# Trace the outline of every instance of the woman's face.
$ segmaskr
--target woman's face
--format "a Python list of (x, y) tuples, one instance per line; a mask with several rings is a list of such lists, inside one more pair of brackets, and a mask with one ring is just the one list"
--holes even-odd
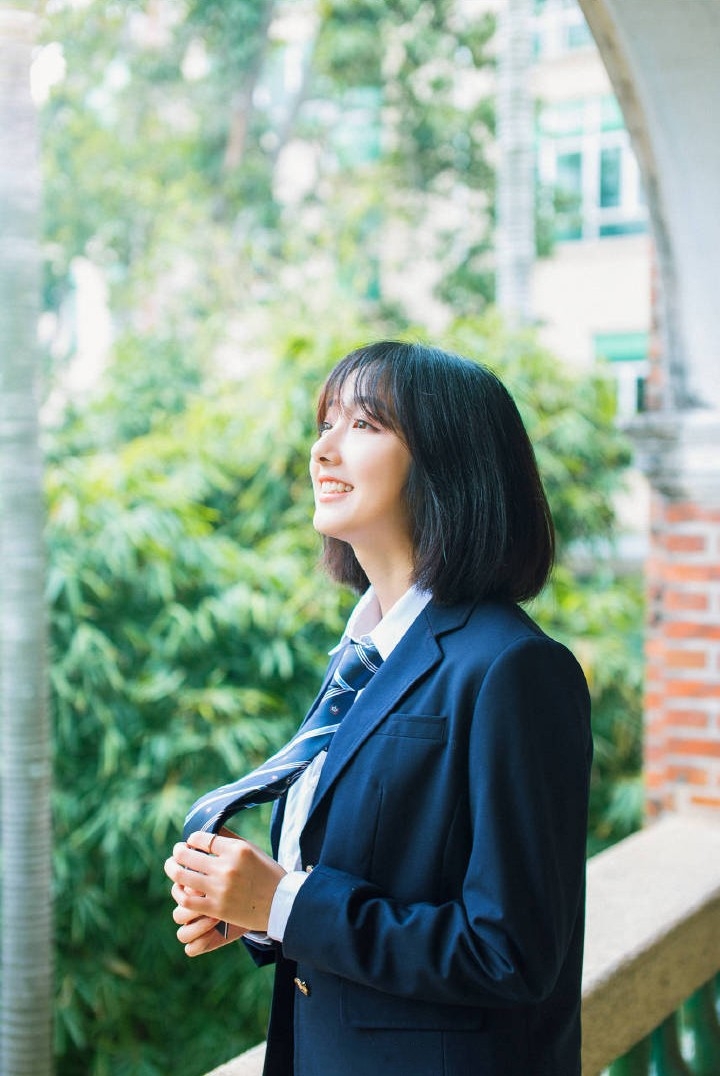
[(411, 460), (410, 452), (397, 434), (377, 424), (353, 400), (354, 379), (350, 378), (343, 387), (340, 400), (331, 400), (321, 426), (319, 436), (311, 450), (310, 469), (315, 501), (314, 526), (321, 534), (349, 542), (361, 563), (366, 562), (368, 553), (387, 558), (402, 557), (406, 562), (411, 547), (410, 526), (404, 496)]

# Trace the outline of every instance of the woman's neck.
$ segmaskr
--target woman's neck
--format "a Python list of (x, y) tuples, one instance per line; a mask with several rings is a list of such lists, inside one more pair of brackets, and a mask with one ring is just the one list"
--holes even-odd
[(383, 618), (388, 612), (410, 587), (412, 582), (412, 562), (405, 560), (400, 562), (376, 563), (368, 565), (358, 558), (359, 562), (372, 585), (380, 607), (381, 614)]

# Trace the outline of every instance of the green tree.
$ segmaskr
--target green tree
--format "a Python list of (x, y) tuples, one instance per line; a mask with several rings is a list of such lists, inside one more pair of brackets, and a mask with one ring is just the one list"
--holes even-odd
[[(183, 5), (91, 2), (56, 6), (46, 25), (46, 41), (61, 41), (68, 70), (45, 109), (47, 304), (61, 319), (72, 298), (72, 260), (82, 255), (102, 270), (109, 284), (116, 336), (109, 368), (89, 401), (68, 400), (50, 442), (48, 483), (53, 705), (57, 774), (58, 1067), (66, 1075), (194, 1076), (262, 1038), (268, 981), (238, 950), (188, 962), (175, 939), (162, 863), (195, 796), (259, 761), (284, 741), (316, 689), (325, 651), (340, 630), (350, 597), (324, 585), (316, 573), (307, 467), (315, 388), (337, 357), (364, 339), (405, 333), (410, 315), (380, 289), (393, 223), (402, 219), (412, 240), (404, 263), (437, 261), (442, 297), (460, 311), (481, 308), (493, 290), (487, 251), (493, 192), (484, 150), (494, 122), (488, 102), (469, 89), (485, 59), (492, 22), (453, 14), (449, 0), (327, 0), (310, 13), (306, 38), (294, 43), (280, 16), (294, 5), (257, 0), (193, 0)], [(595, 717), (592, 846), (614, 839), (632, 824), (639, 763), (639, 592), (610, 567), (614, 496), (628, 450), (613, 427), (611, 393), (603, 380), (569, 375), (527, 335), (509, 335), (495, 321), (467, 317), (441, 341), (496, 367), (515, 391), (535, 442), (558, 525), (559, 558), (555, 581), (534, 612), (578, 652), (591, 682)], [(312, 180), (288, 201), (279, 188), (298, 146), (312, 161)], [(454, 202), (462, 209), (440, 234), (434, 212)], [(242, 819), (248, 835), (264, 839), (266, 813)], [(280, 78), (292, 49), (297, 83), (289, 90)]]
[(405, 259), (435, 269), (437, 296), (457, 311), (482, 309), (495, 293), (490, 261), (494, 174), (487, 155), (494, 129), (494, 109), (481, 75), (489, 67), (488, 48), (495, 22), (489, 14), (458, 6), (451, 0), (359, 0), (328, 0), (316, 43), (314, 62), (317, 73), (308, 95), (305, 122), (317, 115), (322, 96), (329, 96), (340, 110), (340, 122), (324, 130), (325, 141), (338, 148), (336, 155), (326, 154), (320, 176), (326, 190), (324, 227), (348, 249), (345, 271), (351, 274), (354, 259), (356, 281), (371, 257), (380, 268), (380, 275), (403, 271), (391, 249), (397, 241)]
[[(143, 435), (91, 448), (98, 427), (90, 411), (72, 425), (70, 445), (84, 444), (83, 454), (64, 452), (61, 432), (48, 478), (53, 658), (52, 683), (57, 735), (57, 849), (60, 1072), (93, 1074), (196, 1074), (263, 1038), (268, 979), (242, 953), (227, 952), (188, 962), (174, 938), (167, 881), (160, 870), (189, 805), (199, 793), (249, 768), (285, 741), (316, 689), (326, 652), (341, 629), (351, 596), (323, 584), (315, 566), (319, 546), (310, 526), (311, 502), (307, 466), (316, 388), (342, 351), (388, 327), (364, 324), (344, 308), (342, 330), (300, 321), (268, 344), (278, 360), (238, 382), (206, 381), (180, 412), (146, 421)], [(627, 449), (612, 423), (611, 393), (601, 379), (571, 376), (528, 335), (510, 335), (491, 319), (457, 322), (446, 343), (497, 368), (515, 392), (534, 440), (558, 524), (559, 562), (553, 586), (534, 612), (578, 652), (592, 685), (597, 754), (593, 813), (594, 840), (607, 841), (619, 832), (610, 815), (614, 791), (637, 774), (638, 683), (632, 652), (640, 628), (638, 597), (607, 567), (613, 520), (611, 500), (627, 461)], [(264, 841), (267, 815), (251, 812), (242, 822), (247, 835)], [(106, 418), (111, 394), (100, 400)]]
[[(137, 0), (121, 5), (92, 0), (81, 7), (59, 4), (46, 23), (45, 41), (61, 44), (66, 68), (44, 111), (48, 309), (62, 312), (73, 299), (72, 260), (84, 256), (103, 271), (110, 284), (114, 320), (120, 332), (175, 341), (195, 355), (212, 356), (232, 338), (240, 318), (304, 290), (309, 299), (335, 282), (379, 307), (384, 301), (379, 281), (392, 262), (388, 225), (403, 223), (403, 241), (417, 261), (443, 267), (438, 276), (444, 298), (475, 310), (492, 295), (493, 275), (488, 261), (493, 175), (485, 154), (492, 129), (492, 107), (477, 87), (493, 25), (489, 18), (458, 13), (450, 0), (426, 0), (420, 5), (403, 0), (332, 0), (306, 10), (306, 38), (298, 44), (289, 31), (294, 5), (258, 0), (198, 0), (174, 9)], [(296, 154), (312, 162), (310, 179), (300, 180)], [(297, 85), (288, 87), (287, 71), (300, 69)], [(284, 194), (286, 173), (292, 172), (292, 196)]]
[(515, 396), (533, 442), (557, 530), (557, 562), (551, 583), (530, 610), (548, 631), (569, 644), (583, 665), (591, 689), (595, 754), (592, 778), (588, 849), (590, 855), (638, 828), (642, 820), (642, 690), (643, 584), (640, 570), (630, 574), (619, 570), (615, 497), (622, 490), (630, 457), (630, 446), (615, 424), (615, 396), (612, 379), (600, 373), (572, 373), (540, 347), (532, 331), (510, 333), (491, 317), (480, 321), (468, 319), (456, 323), (449, 338), (460, 351), (483, 360), (500, 374)]
[[(155, 423), (151, 431), (108, 451), (58, 457), (48, 474), (53, 707), (57, 731), (56, 856), (59, 984), (58, 1031), (59, 1072), (195, 1075), (263, 1037), (268, 978), (239, 953), (227, 959), (189, 962), (175, 939), (168, 883), (161, 870), (191, 802), (203, 791), (249, 769), (288, 738), (315, 691), (328, 646), (340, 627), (341, 596), (318, 584), (312, 569), (318, 552), (309, 525), (310, 506), (305, 453), (313, 411), (305, 380), (285, 375), (282, 397), (277, 394), (277, 378), (257, 378), (245, 385), (223, 385), (191, 402), (184, 412)], [(268, 817), (262, 813), (243, 819), (243, 832), (264, 842)]]
[(3, 299), (0, 309), (0, 564), (0, 699), (2, 786), (2, 982), (0, 1020), (0, 1068), (6, 1076), (44, 1076), (51, 1073), (52, 955), (50, 881), (50, 737), (47, 717), (42, 480), (38, 436), (38, 355), (36, 332), (40, 292), (38, 215), (40, 178), (36, 112), (30, 95), (29, 73), (36, 28), (35, 12), (7, 4), (0, 8), (0, 289)]

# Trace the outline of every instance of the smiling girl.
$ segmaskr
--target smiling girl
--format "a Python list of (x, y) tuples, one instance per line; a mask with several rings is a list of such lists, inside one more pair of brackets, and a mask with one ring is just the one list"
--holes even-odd
[[(591, 743), (587, 686), (571, 652), (544, 634), (519, 606), (542, 590), (552, 566), (555, 534), (526, 429), (507, 390), (487, 367), (417, 343), (382, 342), (356, 350), (337, 363), (321, 392), (310, 468), (315, 500), (314, 526), (324, 538), (324, 566), (332, 577), (362, 593), (299, 735), (262, 770), (263, 792), (257, 773), (219, 791), (223, 810), (213, 813), (218, 793), (203, 797), (188, 815), (187, 838), (167, 861), (179, 938), (192, 957), (242, 937), (257, 962), (277, 965), (264, 1076), (580, 1076), (580, 983), (583, 935), (585, 838)], [(223, 825), (247, 804), (253, 801), (278, 797), (272, 824), (273, 859)], [(319, 728), (324, 743), (278, 782), (281, 766), (316, 737)], [(366, 667), (361, 686), (343, 680), (347, 656), (354, 650)]]

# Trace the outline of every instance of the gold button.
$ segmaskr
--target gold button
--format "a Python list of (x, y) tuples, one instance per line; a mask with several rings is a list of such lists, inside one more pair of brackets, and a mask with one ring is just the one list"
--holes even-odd
[(311, 864), (310, 864), (305, 867), (305, 871), (307, 874), (311, 873), (314, 868), (315, 867)]
[(310, 985), (306, 982), (297, 977), (294, 978), (294, 983), (300, 992), (305, 996), (309, 996), (311, 992)]

